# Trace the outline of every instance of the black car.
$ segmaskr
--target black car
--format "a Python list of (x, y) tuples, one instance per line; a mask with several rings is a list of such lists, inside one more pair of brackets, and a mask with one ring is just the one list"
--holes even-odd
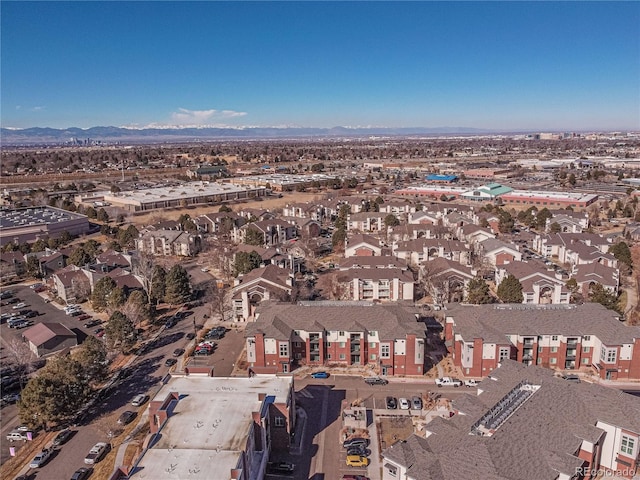
[(269, 471), (275, 473), (282, 473), (289, 474), (293, 473), (295, 469), (295, 464), (288, 462), (269, 462), (267, 465)]
[(125, 425), (131, 422), (137, 416), (136, 412), (130, 411), (124, 411), (120, 416), (118, 419), (117, 423), (123, 425)]
[(370, 385), (386, 385), (389, 383), (386, 379), (379, 377), (367, 377), (364, 382)]
[(40, 312), (31, 310), (23, 315), (27, 318), (31, 318), (35, 317), (39, 315), (39, 313)]
[(386, 399), (386, 403), (387, 409), (397, 409), (398, 405), (398, 402), (396, 398), (392, 396), (387, 396)]
[(369, 441), (368, 439), (356, 437), (345, 441), (343, 443), (343, 448), (347, 448), (360, 446), (364, 448), (365, 447), (369, 445)]
[(95, 326), (99, 325), (103, 322), (102, 321), (98, 319), (94, 319), (84, 324), (84, 327), (87, 328), (91, 328)]
[(191, 332), (186, 334), (186, 338), (187, 340), (191, 340), (195, 338), (195, 333)]
[(177, 362), (178, 361), (174, 358), (169, 358), (164, 362), (165, 366), (170, 367), (176, 364)]
[(93, 471), (91, 468), (81, 467), (72, 475), (71, 480), (83, 480), (87, 479), (91, 475)]
[(174, 318), (170, 318), (172, 319), (167, 320), (165, 324), (165, 328), (168, 329), (173, 328), (177, 323), (177, 322)]
[(175, 357), (179, 357), (184, 354), (185, 350), (181, 348), (179, 348), (174, 350), (173, 355)]
[(74, 432), (71, 430), (67, 428), (58, 433), (58, 434), (53, 441), (53, 446), (58, 446), (62, 445), (67, 442)]
[(371, 451), (361, 446), (354, 446), (347, 448), (347, 455), (353, 455), (367, 457), (371, 454)]

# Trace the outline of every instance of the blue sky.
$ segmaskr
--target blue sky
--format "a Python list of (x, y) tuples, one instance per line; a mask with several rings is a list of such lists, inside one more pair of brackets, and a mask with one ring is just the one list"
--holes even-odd
[(289, 126), (325, 127), (340, 126), (436, 127), (457, 126), (504, 130), (547, 130), (640, 129), (640, 2), (256, 2), (1, 2), (1, 123), (3, 127), (63, 127), (175, 125)]

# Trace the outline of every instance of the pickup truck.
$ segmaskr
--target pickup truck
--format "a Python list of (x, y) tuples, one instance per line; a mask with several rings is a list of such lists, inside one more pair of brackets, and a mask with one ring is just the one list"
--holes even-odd
[(28, 439), (27, 432), (17, 431), (13, 431), (8, 434), (7, 435), (7, 440), (11, 442), (16, 441), (27, 441)]
[(479, 382), (474, 379), (467, 379), (469, 380), (465, 380), (464, 385), (467, 387), (477, 387), (479, 384)]
[(84, 464), (92, 465), (99, 462), (105, 454), (107, 450), (108, 445), (104, 442), (100, 442), (94, 445), (86, 456), (84, 460)]
[(443, 378), (438, 378), (434, 381), (438, 387), (448, 386), (459, 387), (462, 385), (462, 381), (459, 380), (454, 378), (448, 377), (441, 377)]

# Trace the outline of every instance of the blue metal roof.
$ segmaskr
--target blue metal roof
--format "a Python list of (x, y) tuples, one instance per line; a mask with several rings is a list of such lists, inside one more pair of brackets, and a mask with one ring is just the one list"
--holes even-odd
[(427, 180), (436, 181), (444, 181), (449, 182), (457, 180), (459, 178), (455, 175), (448, 175), (432, 174), (428, 174), (426, 178)]

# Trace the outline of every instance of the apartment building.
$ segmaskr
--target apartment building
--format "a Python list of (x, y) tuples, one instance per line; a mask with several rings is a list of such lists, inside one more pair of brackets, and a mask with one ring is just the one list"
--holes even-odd
[(640, 380), (640, 328), (626, 326), (619, 321), (619, 314), (596, 303), (586, 303), (582, 305), (534, 305), (512, 304), (490, 305), (452, 305), (446, 316), (445, 331), (445, 340), (455, 365), (461, 368), (464, 375), (472, 377), (485, 377), (495, 370), (502, 360), (511, 359), (529, 365), (536, 365), (561, 370), (590, 370), (607, 380)]
[(168, 478), (202, 480), (214, 478), (218, 480), (255, 480), (265, 478), (269, 456), (287, 452), (296, 420), (296, 408), (293, 378), (259, 375), (248, 378), (211, 377), (212, 372), (192, 373), (187, 375), (170, 377), (149, 403), (149, 435), (145, 442), (145, 448), (137, 450), (134, 468), (116, 465), (122, 474), (133, 479), (153, 479)]
[(481, 382), (476, 395), (463, 394), (451, 403), (455, 414), (449, 419), (437, 418), (425, 425), (425, 437), (414, 435), (383, 450), (383, 480), (448, 480), (471, 479), (516, 480), (580, 480), (598, 478), (635, 478), (640, 450), (640, 403), (636, 397), (603, 386), (566, 381), (547, 369), (506, 360)]
[(257, 373), (286, 373), (304, 365), (371, 366), (373, 370), (383, 375), (422, 375), (424, 371), (425, 349), (425, 327), (417, 321), (417, 314), (409, 308), (397, 305), (382, 305), (364, 302), (329, 302), (319, 301), (294, 304), (263, 304), (256, 310), (256, 321), (248, 324), (245, 332), (247, 359), (251, 368)]

